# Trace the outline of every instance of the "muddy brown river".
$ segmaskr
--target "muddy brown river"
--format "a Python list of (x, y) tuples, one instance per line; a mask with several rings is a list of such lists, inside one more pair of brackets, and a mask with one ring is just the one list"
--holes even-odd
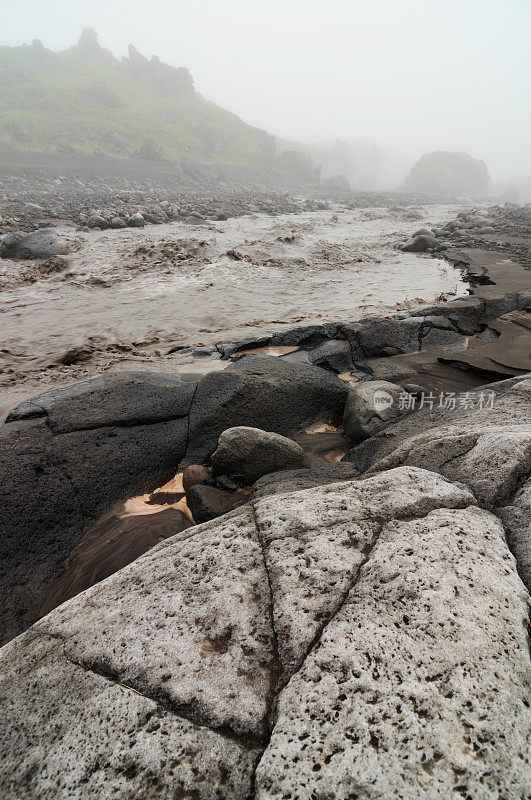
[[(204, 226), (173, 223), (139, 229), (84, 233), (63, 232), (74, 248), (66, 271), (28, 283), (20, 283), (21, 263), (0, 260), (0, 406), (52, 385), (81, 379), (133, 361), (136, 369), (171, 369), (165, 362), (177, 357), (167, 351), (189, 344), (212, 344), (225, 340), (276, 331), (303, 324), (387, 314), (434, 300), (442, 295), (452, 297), (468, 293), (460, 273), (442, 259), (402, 253), (395, 247), (425, 222), (441, 222), (455, 215), (456, 207), (442, 205), (413, 210), (357, 209), (277, 216), (253, 215)], [(92, 354), (84, 364), (65, 367), (59, 361), (73, 346), (89, 347)]]

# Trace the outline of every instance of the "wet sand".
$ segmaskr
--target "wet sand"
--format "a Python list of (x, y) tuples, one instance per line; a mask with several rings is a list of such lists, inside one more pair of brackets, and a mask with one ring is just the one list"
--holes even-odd
[[(460, 272), (443, 259), (399, 252), (395, 247), (420, 221), (411, 221), (411, 211), (372, 209), (349, 211), (340, 210), (276, 216), (252, 215), (204, 226), (174, 223), (120, 231), (65, 233), (73, 249), (65, 272), (25, 283), (23, 262), (0, 261), (0, 310), (3, 328), (0, 350), (0, 409), (11, 407), (24, 398), (48, 389), (97, 375), (110, 369), (151, 369), (161, 371), (187, 371), (180, 350), (189, 345), (212, 345), (228, 339), (275, 332), (303, 324), (384, 314), (434, 301), (439, 296), (455, 297), (468, 293)], [(456, 207), (430, 206), (420, 215), (432, 221), (449, 219)], [(71, 348), (77, 348), (72, 364), (62, 364)]]

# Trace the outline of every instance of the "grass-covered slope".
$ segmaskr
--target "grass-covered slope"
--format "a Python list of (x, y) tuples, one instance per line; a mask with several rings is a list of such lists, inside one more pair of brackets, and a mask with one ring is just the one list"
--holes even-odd
[(118, 156), (146, 156), (250, 166), (260, 166), (271, 161), (275, 147), (273, 137), (246, 124), (235, 115), (204, 99), (195, 92), (192, 79), (185, 68), (174, 69), (154, 58), (149, 61), (131, 47), (128, 57), (119, 61), (108, 51), (100, 47), (93, 32), (85, 30), (78, 45), (60, 53), (51, 52), (35, 41), (32, 46), (0, 47), (0, 142), (2, 146), (28, 150), (94, 153)]

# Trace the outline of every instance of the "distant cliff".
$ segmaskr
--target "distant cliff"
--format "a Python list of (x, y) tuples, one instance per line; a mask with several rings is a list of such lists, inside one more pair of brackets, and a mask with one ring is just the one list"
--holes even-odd
[(459, 152), (446, 152), (440, 151), (423, 155), (412, 168), (403, 186), (403, 191), (423, 193), (433, 193), (445, 196), (468, 197), (484, 197), (488, 195), (490, 178), (485, 162), (474, 158), (470, 154)]
[(0, 47), (0, 146), (26, 150), (90, 153), (118, 156), (136, 156), (154, 160), (173, 159), (261, 167), (271, 165), (275, 154), (275, 143), (272, 136), (245, 123), (232, 113), (206, 100), (196, 93), (191, 75), (185, 67), (175, 68), (162, 62), (155, 56), (148, 60), (131, 45), (128, 56), (119, 60), (98, 43), (97, 33), (86, 28), (77, 45), (59, 53), (46, 49), (38, 39), (30, 46)]

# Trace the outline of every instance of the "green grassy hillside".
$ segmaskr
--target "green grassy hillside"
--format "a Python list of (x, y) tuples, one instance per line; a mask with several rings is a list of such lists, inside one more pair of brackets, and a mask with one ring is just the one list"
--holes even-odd
[(195, 92), (192, 79), (186, 69), (169, 67), (155, 58), (149, 61), (131, 47), (128, 57), (119, 61), (108, 51), (100, 47), (93, 32), (85, 31), (78, 45), (60, 53), (49, 51), (38, 41), (31, 46), (0, 47), (0, 144), (4, 146), (27, 150), (93, 153), (117, 156), (142, 156), (248, 166), (267, 165), (274, 156), (275, 146), (273, 137), (244, 123), (235, 115), (204, 99)]

